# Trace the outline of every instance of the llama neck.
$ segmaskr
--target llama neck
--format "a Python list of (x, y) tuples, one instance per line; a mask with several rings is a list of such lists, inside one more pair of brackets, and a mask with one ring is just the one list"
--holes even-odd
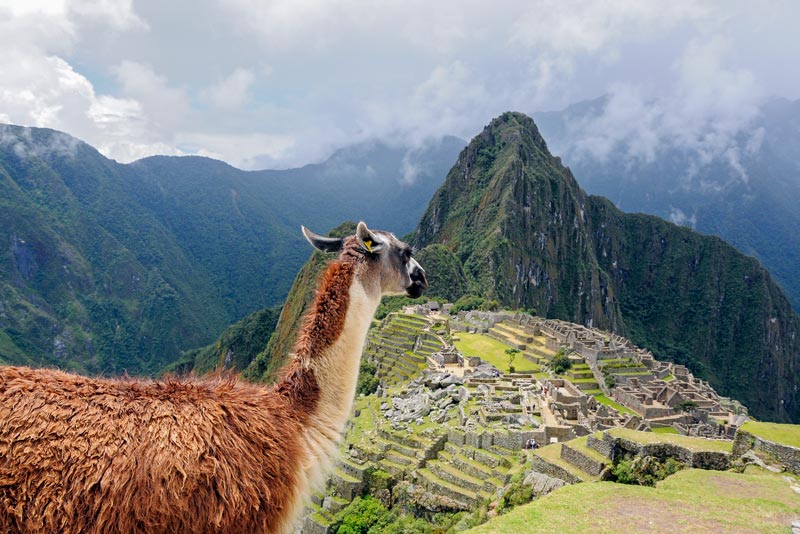
[[(325, 441), (337, 442), (347, 420), (352, 406), (359, 369), (360, 359), (369, 326), (380, 301), (379, 290), (369, 291), (355, 275), (359, 265), (358, 261), (338, 261), (332, 263), (322, 277), (312, 309), (301, 329), (295, 349), (296, 355), (291, 365), (293, 371), (284, 381), (284, 386), (294, 391), (300, 408), (310, 417), (309, 424)], [(314, 402), (309, 402), (309, 397), (313, 397)]]
[(351, 286), (349, 292), (349, 303), (342, 331), (334, 343), (311, 360), (311, 367), (314, 371), (320, 388), (320, 401), (314, 416), (320, 430), (330, 439), (337, 441), (349, 417), (355, 394), (361, 356), (370, 324), (380, 301), (380, 296), (371, 298), (360, 283), (356, 281)]

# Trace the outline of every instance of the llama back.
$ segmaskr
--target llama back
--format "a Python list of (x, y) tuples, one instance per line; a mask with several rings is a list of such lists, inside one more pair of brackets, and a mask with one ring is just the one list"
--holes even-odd
[(83, 533), (204, 532), (274, 532), (295, 499), (297, 458), (302, 453), (292, 439), (278, 442), (278, 438), (301, 434), (301, 419), (269, 390), (241, 383), (228, 376), (206, 381), (193, 379), (158, 382), (91, 379), (52, 370), (0, 367), (0, 532)]

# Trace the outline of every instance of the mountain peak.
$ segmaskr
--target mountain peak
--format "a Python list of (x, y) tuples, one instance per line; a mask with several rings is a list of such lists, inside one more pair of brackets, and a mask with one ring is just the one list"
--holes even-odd
[(522, 143), (527, 144), (549, 153), (545, 142), (532, 118), (520, 112), (508, 111), (495, 118), (486, 126), (481, 134), (474, 139), (478, 142), (505, 145)]
[[(794, 336), (800, 329), (800, 320), (760, 264), (720, 241), (653, 217), (619, 212), (607, 199), (587, 196), (561, 161), (550, 154), (532, 119), (520, 113), (505, 113), (492, 121), (465, 149), (428, 206), (411, 241), (419, 249), (436, 243), (446, 246), (461, 260), (469, 292), (516, 309), (536, 310), (538, 315), (561, 319), (619, 333), (664, 358), (686, 364), (724, 393), (745, 401), (758, 416), (781, 420), (797, 418), (800, 411), (795, 371), (800, 351), (800, 342)], [(766, 400), (757, 394), (760, 388), (777, 392), (774, 399)], [(747, 377), (758, 375), (758, 386)], [(765, 318), (778, 318), (774, 326)]]

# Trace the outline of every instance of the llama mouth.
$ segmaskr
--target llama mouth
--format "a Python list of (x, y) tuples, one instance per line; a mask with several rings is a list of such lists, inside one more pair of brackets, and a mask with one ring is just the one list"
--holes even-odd
[(415, 282), (405, 290), (408, 297), (416, 299), (420, 297), (423, 293), (427, 286), (427, 285), (420, 282)]

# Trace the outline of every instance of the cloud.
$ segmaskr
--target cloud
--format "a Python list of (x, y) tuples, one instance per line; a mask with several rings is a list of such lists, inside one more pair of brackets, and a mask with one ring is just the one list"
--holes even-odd
[(186, 133), (178, 135), (176, 141), (183, 152), (224, 160), (237, 167), (245, 169), (264, 168), (257, 163), (267, 161), (278, 162), (292, 157), (293, 152), (297, 147), (297, 142), (292, 136), (288, 136), (257, 133), (241, 135), (228, 134)]
[(98, 21), (105, 24), (109, 24), (114, 28), (120, 30), (125, 30), (133, 28), (148, 29), (147, 23), (134, 12), (132, 0), (70, 0), (66, 3), (66, 7), (69, 12), (75, 15)]
[(748, 129), (763, 97), (774, 93), (800, 98), (800, 74), (786, 68), (800, 55), (800, 40), (786, 40), (800, 11), (795, 3), (777, 2), (763, 6), (740, 0), (674, 1), (666, 10), (661, 4), (635, 1), (499, 0), (490, 4), (473, 0), (358, 2), (351, 0), (174, 0), (166, 10), (161, 0), (32, 0), (28, 2), (0, 0), (0, 70), (0, 120), (64, 129), (99, 147), (105, 154), (123, 161), (153, 152), (213, 154), (238, 165), (283, 167), (319, 161), (341, 146), (373, 138), (412, 145), (447, 133), (469, 138), (506, 109), (527, 112), (561, 108), (576, 101), (609, 94), (602, 116), (572, 125), (570, 152), (600, 159), (624, 145), (629, 161), (649, 161), (671, 145), (693, 152), (698, 167), (710, 158), (724, 157), (732, 169), (750, 152), (730, 141)]
[[(251, 70), (243, 68), (237, 68), (227, 77), (216, 84), (208, 88), (201, 93), (201, 98), (209, 102), (216, 107), (223, 110), (236, 110), (242, 108), (252, 98), (251, 91), (252, 85), (255, 80), (255, 76)], [(264, 73), (269, 73), (269, 67), (261, 69)]]
[(21, 158), (26, 158), (30, 156), (37, 156), (41, 157), (53, 155), (71, 157), (76, 154), (79, 143), (74, 137), (59, 132), (55, 132), (47, 137), (46, 141), (42, 139), (34, 139), (31, 128), (23, 128), (19, 130), (12, 130), (8, 125), (0, 125), (0, 146), (11, 146), (17, 156)]
[[(688, 185), (701, 168), (715, 161), (725, 162), (736, 177), (746, 183), (748, 178), (741, 161), (741, 136), (746, 137), (747, 152), (759, 145), (764, 134), (752, 128), (767, 94), (751, 73), (732, 64), (730, 43), (726, 39), (714, 37), (706, 41), (694, 40), (689, 42), (681, 55), (670, 67), (674, 82), (668, 89), (648, 87), (646, 83), (612, 85), (599, 114), (582, 115), (569, 121), (563, 142), (556, 150), (572, 159), (589, 158), (602, 161), (621, 150), (628, 163), (649, 163), (664, 152), (677, 150), (688, 155), (691, 162), (684, 179)], [(724, 184), (702, 184), (706, 188), (724, 187)]]
[(124, 60), (114, 70), (121, 85), (121, 93), (140, 102), (144, 112), (152, 126), (166, 132), (174, 131), (180, 127), (190, 111), (190, 105), (188, 93), (183, 89), (170, 86), (166, 77), (157, 73), (148, 65), (128, 60)]
[(679, 208), (672, 207), (670, 211), (669, 217), (670, 221), (675, 224), (695, 228), (697, 221), (696, 215), (694, 214), (688, 216)]

